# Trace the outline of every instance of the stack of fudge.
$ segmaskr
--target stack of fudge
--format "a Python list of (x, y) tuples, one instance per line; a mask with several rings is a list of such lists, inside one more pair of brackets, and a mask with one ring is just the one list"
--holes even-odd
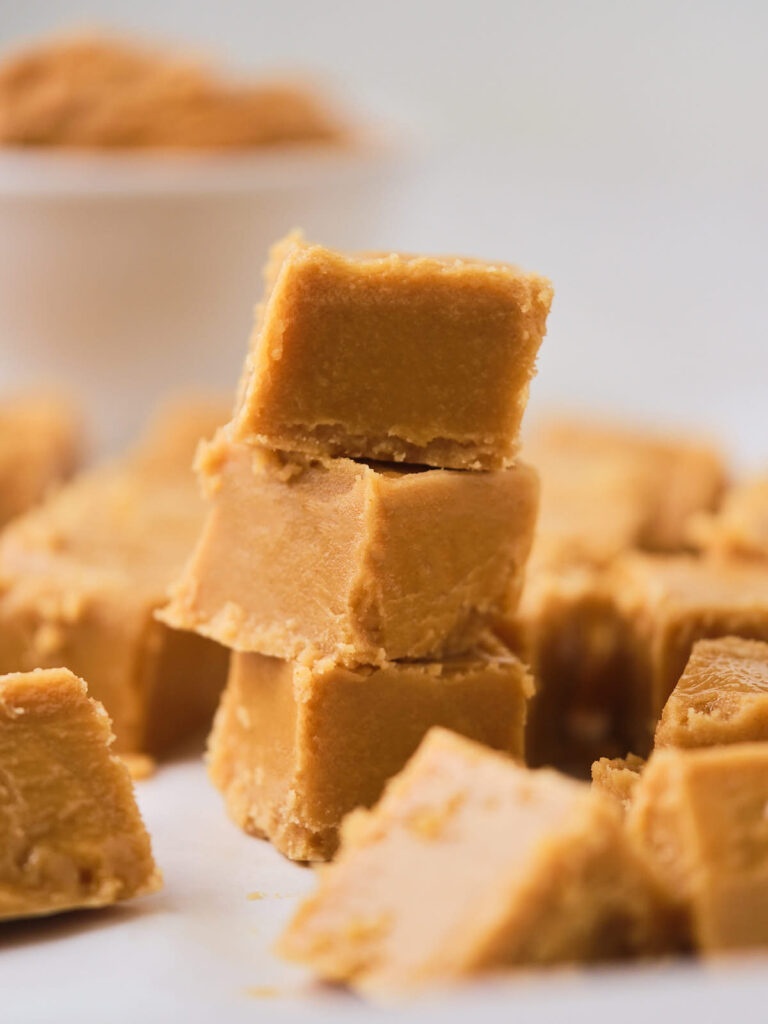
[(517, 459), (520, 426), (553, 292), (547, 280), (505, 265), (398, 255), (342, 256), (292, 235), (275, 247), (233, 418), (199, 453), (197, 466), (212, 509), (196, 549), (160, 617), (168, 624), (214, 639), (233, 650), (229, 678), (209, 744), (209, 770), (235, 821), (296, 860), (323, 860), (335, 853), (341, 819), (354, 808), (375, 803), (386, 781), (403, 767), (431, 726), (441, 726), (522, 759), (527, 702), (534, 688), (526, 669), (489, 628), (512, 614), (521, 591), (537, 513), (538, 481), (535, 471)]

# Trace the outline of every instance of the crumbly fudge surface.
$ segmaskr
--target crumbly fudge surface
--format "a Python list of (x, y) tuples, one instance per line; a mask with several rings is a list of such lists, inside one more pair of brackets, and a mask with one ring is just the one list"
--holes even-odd
[(727, 492), (720, 507), (714, 513), (701, 513), (691, 521), (689, 533), (691, 538), (696, 545), (708, 553), (720, 555), (768, 560), (768, 477), (760, 476), (744, 481)]
[(340, 853), (334, 863), (320, 873), (318, 889), (302, 905), (279, 942), (278, 953), (308, 965), (322, 978), (347, 982), (368, 992), (385, 993), (502, 967), (585, 961), (658, 950), (667, 942), (656, 897), (643, 868), (624, 839), (619, 808), (589, 787), (548, 770), (531, 771), (445, 730), (431, 731), (404, 771), (391, 782), (373, 812), (357, 812), (345, 822)]
[[(192, 726), (206, 721), (212, 713), (226, 673), (226, 652), (197, 636), (175, 634), (153, 619), (153, 611), (163, 603), (168, 583), (181, 571), (204, 520), (204, 509), (190, 468), (195, 442), (176, 433), (176, 426), (154, 457), (146, 441), (126, 460), (79, 476), (44, 504), (8, 526), (0, 542), (0, 670), (13, 671), (66, 664), (89, 679), (92, 694), (105, 703), (116, 727), (118, 750), (160, 750)], [(196, 406), (188, 411), (197, 426), (216, 427)]]
[(109, 749), (112, 738), (109, 720), (102, 706), (88, 697), (85, 683), (64, 668), (0, 676), (0, 919), (55, 913), (76, 908), (102, 906), (159, 889), (162, 880), (154, 864), (149, 839), (137, 809), (127, 768)]
[(627, 627), (627, 685), (633, 697), (627, 709), (628, 720), (635, 723), (638, 735), (629, 738), (628, 746), (644, 754), (663, 708), (683, 672), (696, 640), (734, 636), (768, 641), (768, 577), (760, 563), (699, 559), (687, 556), (665, 557), (631, 553), (618, 559), (612, 570), (610, 584), (618, 611)]
[(65, 37), (42, 42), (7, 58), (0, 64), (0, 142), (9, 145), (120, 149), (143, 148), (192, 149), (250, 147), (301, 142), (340, 143), (347, 134), (311, 91), (293, 82), (238, 83), (221, 78), (203, 64), (114, 38), (93, 35)]
[(695, 644), (685, 670), (665, 706), (655, 734), (655, 746), (701, 747), (732, 743), (768, 740), (768, 644), (734, 637), (727, 637), (715, 640), (701, 640)]
[(639, 780), (627, 819), (629, 832), (671, 900), (675, 900), (696, 948), (705, 952), (768, 946), (768, 820), (765, 811), (768, 800), (768, 743), (750, 743), (696, 750), (665, 749), (654, 752)]
[(629, 808), (639, 780), (640, 775), (646, 763), (644, 759), (630, 753), (626, 757), (618, 758), (600, 758), (594, 762), (591, 769), (592, 785), (603, 793), (615, 799), (625, 811)]
[(470, 648), (479, 635), (488, 616), (510, 610), (517, 600), (533, 533), (539, 486), (535, 471), (521, 463), (505, 470), (475, 473), (363, 463), (345, 459), (315, 462), (296, 456), (288, 457), (232, 441), (227, 428), (202, 452), (199, 467), (212, 509), (196, 549), (162, 613), (163, 620), (176, 628), (193, 629), (234, 649), (310, 661), (327, 656), (346, 664), (380, 664), (391, 659), (441, 656)]
[(294, 234), (277, 245), (267, 271), (267, 295), (258, 315), (241, 389), (240, 404), (235, 420), (237, 438), (278, 449), (459, 468), (495, 468), (511, 463), (519, 446), (519, 430), (552, 297), (551, 284), (543, 278), (503, 264), (490, 264), (456, 258), (431, 258), (398, 254), (346, 255), (307, 243)]
[(708, 443), (686, 438), (663, 438), (648, 431), (632, 431), (623, 426), (563, 416), (540, 424), (526, 444), (526, 455), (542, 472), (542, 544), (552, 547), (550, 562), (559, 547), (572, 557), (574, 552), (603, 562), (619, 552), (620, 545), (666, 551), (687, 546), (691, 516), (713, 508), (725, 485), (725, 468), (721, 454)]
[(81, 445), (79, 420), (73, 409), (64, 401), (55, 397), (42, 395), (35, 397), (21, 396), (0, 401), (0, 527), (36, 504), (71, 475), (80, 460)]
[(395, 662), (379, 668), (316, 665), (313, 669), (257, 654), (233, 654), (230, 676), (209, 742), (209, 767), (211, 778), (224, 795), (230, 816), (246, 831), (268, 838), (284, 854), (295, 860), (327, 859), (337, 847), (339, 825), (344, 815), (358, 806), (370, 806), (380, 795), (386, 781), (400, 770), (431, 726), (442, 725), (522, 760), (526, 709), (534, 685), (524, 666), (489, 635), (475, 651), (440, 662)]

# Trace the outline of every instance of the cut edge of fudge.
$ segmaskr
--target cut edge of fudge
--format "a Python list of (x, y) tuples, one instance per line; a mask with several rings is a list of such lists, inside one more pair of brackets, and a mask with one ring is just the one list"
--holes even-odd
[[(506, 264), (454, 257), (437, 257), (390, 252), (345, 254), (308, 242), (296, 231), (274, 245), (265, 271), (266, 293), (263, 302), (259, 304), (249, 352), (241, 380), (233, 425), (237, 439), (271, 448), (332, 457), (340, 456), (431, 465), (439, 468), (492, 469), (511, 465), (520, 447), (519, 428), (527, 402), (530, 381), (535, 372), (536, 355), (546, 330), (546, 321), (553, 295), (552, 284), (540, 275)], [(326, 264), (319, 273), (327, 280), (365, 275), (389, 286), (389, 280), (405, 268), (428, 282), (438, 282), (441, 289), (473, 272), (483, 275), (488, 287), (509, 293), (507, 299), (517, 304), (522, 321), (521, 334), (527, 350), (519, 359), (521, 378), (516, 385), (515, 399), (506, 406), (509, 422), (498, 432), (457, 430), (464, 438), (450, 437), (446, 431), (416, 427), (414, 423), (390, 423), (362, 433), (330, 415), (310, 422), (292, 421), (279, 387), (267, 387), (260, 381), (265, 371), (285, 357), (285, 320), (281, 317), (276, 325), (271, 323), (272, 307), (295, 288), (294, 278), (317, 263)]]
[(694, 645), (684, 671), (664, 707), (655, 732), (655, 746), (694, 748), (768, 740), (768, 643), (732, 636), (699, 640)]
[[(211, 506), (197, 544), (156, 617), (176, 629), (191, 630), (238, 651), (250, 651), (311, 664), (325, 658), (348, 665), (381, 664), (397, 659), (446, 657), (472, 646), (484, 629), (487, 617), (511, 610), (518, 600), (533, 534), (538, 497), (537, 471), (525, 464), (485, 473), (362, 462), (349, 459), (320, 460), (294, 453), (287, 455), (233, 441), (229, 426), (198, 451), (197, 470)], [(449, 557), (445, 538), (433, 526), (440, 515), (444, 534), (456, 538)], [(304, 591), (290, 592), (291, 573), (304, 579)], [(235, 537), (243, 545), (249, 530), (253, 535), (246, 551), (237, 551)], [(414, 542), (420, 546), (420, 561), (409, 553)], [(317, 588), (322, 601), (304, 593)]]
[[(676, 943), (668, 932), (668, 908), (642, 862), (624, 836), (621, 815), (611, 800), (549, 769), (526, 770), (499, 754), (439, 728), (431, 730), (405, 769), (388, 784), (381, 799), (371, 811), (356, 811), (343, 822), (341, 851), (334, 863), (320, 870), (318, 888), (301, 905), (277, 944), (278, 955), (307, 965), (323, 979), (345, 983), (380, 998), (419, 986), (501, 968), (591, 960), (613, 955), (664, 952)], [(520, 824), (511, 836), (498, 833), (508, 820), (501, 810), (507, 803), (523, 813), (549, 814), (555, 821), (540, 826)], [(470, 870), (478, 853), (478, 829), (486, 842), (482, 881)], [(468, 879), (475, 879), (477, 891), (469, 904), (464, 890)], [(445, 892), (436, 903), (438, 883)], [(400, 952), (405, 943), (413, 955)]]
[[(15, 798), (23, 801), (21, 810), (12, 816), (0, 846), (0, 892), (0, 919), (47, 915), (80, 908), (100, 907), (159, 890), (163, 879), (154, 862), (149, 836), (137, 807), (128, 768), (111, 749), (114, 737), (108, 716), (102, 705), (88, 696), (86, 683), (65, 668), (0, 675), (0, 745), (3, 731), (8, 735), (0, 760), (13, 759), (11, 767), (6, 762), (0, 818)], [(35, 818), (33, 802), (35, 788), (44, 790), (44, 806)], [(78, 815), (85, 809), (90, 816), (84, 826), (85, 837), (78, 836)], [(57, 784), (62, 786), (61, 806), (50, 804)], [(24, 737), (13, 735), (15, 729), (31, 731)], [(70, 717), (68, 735), (66, 722), (57, 721), (59, 716)], [(75, 759), (80, 752), (83, 764)], [(13, 877), (8, 877), (9, 863)]]

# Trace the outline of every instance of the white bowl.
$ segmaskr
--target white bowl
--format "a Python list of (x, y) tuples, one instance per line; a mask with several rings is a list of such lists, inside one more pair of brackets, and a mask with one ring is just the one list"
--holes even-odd
[(253, 309), (262, 291), (261, 269), (270, 244), (295, 226), (303, 228), (308, 238), (334, 246), (356, 248), (376, 245), (383, 200), (390, 184), (397, 148), (383, 137), (372, 137), (353, 149), (298, 147), (289, 150), (222, 154), (125, 154), (40, 150), (0, 150), (0, 386), (60, 385), (79, 400), (94, 429), (97, 451), (109, 451), (133, 434), (153, 404), (171, 390), (233, 391), (246, 350)]

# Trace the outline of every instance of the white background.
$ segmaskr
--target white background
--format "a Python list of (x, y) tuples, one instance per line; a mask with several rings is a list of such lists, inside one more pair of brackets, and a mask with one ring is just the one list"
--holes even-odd
[(562, 402), (620, 411), (662, 423), (679, 422), (702, 426), (754, 461), (768, 460), (763, 411), (768, 359), (764, 290), (768, 154), (768, 4), (747, 0), (540, 0), (458, 3), (447, 0), (216, 2), (172, 0), (36, 0), (27, 4), (1, 0), (0, 46), (54, 28), (93, 24), (125, 28), (188, 44), (242, 70), (315, 69), (349, 104), (407, 128), (420, 157), (374, 245), (465, 253), (512, 260), (550, 275), (558, 292), (533, 396), (536, 403)]

